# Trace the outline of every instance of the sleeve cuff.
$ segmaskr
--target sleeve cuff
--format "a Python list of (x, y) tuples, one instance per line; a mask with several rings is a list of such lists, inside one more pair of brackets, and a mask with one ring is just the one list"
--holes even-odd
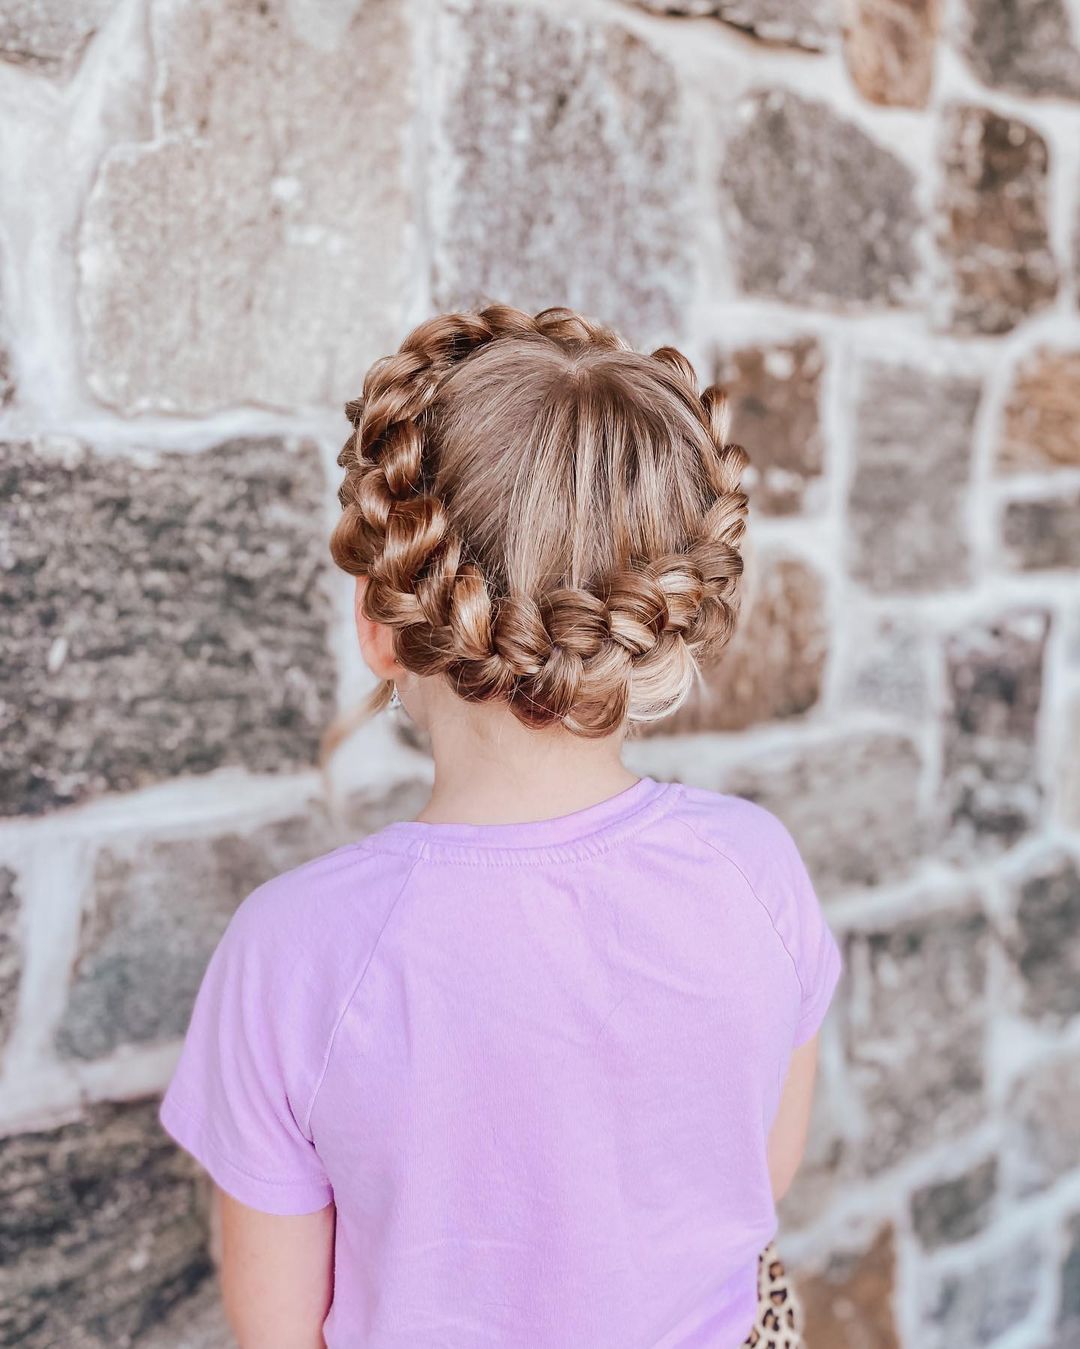
[(830, 1006), (842, 969), (842, 961), (836, 941), (830, 937), (825, 965), (815, 995), (803, 1006), (797, 1023), (793, 1044), (796, 1048), (810, 1040), (819, 1029)]
[(166, 1132), (205, 1169), (219, 1188), (244, 1205), (265, 1213), (281, 1216), (299, 1216), (321, 1210), (333, 1201), (333, 1191), (328, 1182), (315, 1180), (267, 1179), (252, 1176), (224, 1156), (203, 1122), (177, 1103), (174, 1097), (166, 1095), (159, 1110), (159, 1121)]

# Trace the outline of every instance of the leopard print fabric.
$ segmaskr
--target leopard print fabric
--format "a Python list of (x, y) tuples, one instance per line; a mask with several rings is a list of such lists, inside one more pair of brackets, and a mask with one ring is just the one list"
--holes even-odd
[(805, 1349), (802, 1333), (802, 1313), (792, 1285), (774, 1244), (770, 1243), (760, 1255), (758, 1269), (758, 1313), (749, 1336), (744, 1343), (744, 1349)]

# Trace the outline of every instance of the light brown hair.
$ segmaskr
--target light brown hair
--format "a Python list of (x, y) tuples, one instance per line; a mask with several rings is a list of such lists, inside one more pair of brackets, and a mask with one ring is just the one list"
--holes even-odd
[[(396, 660), (417, 675), (442, 675), (465, 700), (503, 700), (521, 721), (535, 728), (559, 724), (580, 735), (597, 736), (674, 711), (690, 689), (701, 661), (717, 653), (732, 634), (737, 612), (747, 500), (738, 483), (747, 458), (741, 447), (727, 443), (726, 400), (716, 387), (700, 393), (691, 363), (671, 346), (640, 355), (614, 332), (563, 308), (532, 315), (495, 304), (480, 311), (437, 316), (414, 329), (396, 353), (373, 364), (360, 397), (345, 409), (354, 428), (338, 459), (346, 474), (339, 493), (342, 512), (330, 545), (335, 562), (348, 573), (369, 578), (363, 605), (367, 617), (393, 627)], [(385, 704), (389, 686), (372, 703)]]

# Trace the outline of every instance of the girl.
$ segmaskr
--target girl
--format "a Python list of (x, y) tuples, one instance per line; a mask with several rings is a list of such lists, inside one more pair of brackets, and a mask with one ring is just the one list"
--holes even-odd
[(436, 769), (431, 799), (417, 820), (394, 824), (260, 887), (240, 906), (207, 971), (161, 1121), (220, 1187), (226, 1310), (244, 1349), (479, 1349), (641, 1349), (795, 1343), (782, 1283), (758, 1307), (758, 1275), (773, 1276), (774, 1201), (787, 1189), (802, 1155), (815, 1070), (815, 1041), (841, 961), (793, 841), (776, 817), (744, 800), (632, 775), (619, 756), (627, 729), (673, 711), (734, 628), (747, 501), (738, 484), (746, 456), (726, 440), (723, 396), (698, 392), (690, 364), (672, 348), (637, 355), (615, 334), (563, 309), (529, 315), (498, 306), (431, 319), (371, 370), (351, 415), (333, 556), (356, 580), (356, 623), (363, 655), (384, 688), (429, 735)]

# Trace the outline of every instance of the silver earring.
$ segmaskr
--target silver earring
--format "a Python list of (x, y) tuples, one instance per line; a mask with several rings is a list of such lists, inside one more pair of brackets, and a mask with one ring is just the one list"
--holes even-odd
[(396, 683), (392, 684), (392, 692), (388, 706), (389, 710), (394, 711), (400, 709), (403, 705), (399, 695)]

